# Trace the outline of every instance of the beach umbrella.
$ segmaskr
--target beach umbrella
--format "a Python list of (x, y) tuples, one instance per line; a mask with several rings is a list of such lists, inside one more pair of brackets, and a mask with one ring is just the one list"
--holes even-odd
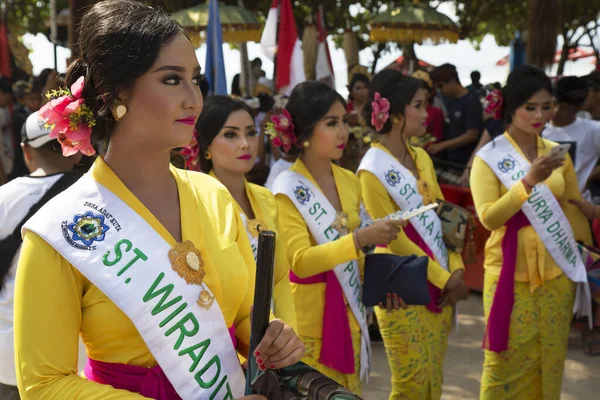
[[(261, 37), (262, 27), (257, 18), (253, 13), (246, 8), (223, 4), (219, 4), (219, 13), (222, 31), (222, 36), (223, 42), (234, 43), (259, 42)], [(172, 16), (177, 21), (189, 32), (192, 39), (193, 44), (198, 47), (201, 43), (206, 41), (206, 33), (209, 20), (209, 5), (206, 3), (175, 12)]]
[(391, 41), (399, 43), (417, 43), (430, 42), (434, 44), (446, 42), (456, 43), (459, 38), (458, 28), (449, 17), (423, 4), (406, 2), (406, 4), (390, 9), (385, 12), (378, 14), (369, 24), (371, 28), (370, 35), (372, 41), (383, 42)]

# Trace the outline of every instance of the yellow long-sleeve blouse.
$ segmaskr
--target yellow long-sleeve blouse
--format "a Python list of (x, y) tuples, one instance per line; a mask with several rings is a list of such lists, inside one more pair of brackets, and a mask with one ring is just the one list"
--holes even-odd
[[(508, 191), (481, 157), (476, 156), (472, 168), (470, 180), (475, 207), (480, 221), (492, 233), (485, 247), (485, 272), (496, 276), (500, 275), (503, 260), (501, 244), (504, 237), (506, 222), (516, 214), (529, 196), (524, 185), (519, 181)], [(550, 280), (563, 273), (546, 249), (532, 225), (518, 231), (518, 244), (515, 281), (530, 282), (532, 290), (541, 285), (544, 280)], [(576, 206), (569, 204), (569, 199), (581, 199), (575, 172), (571, 159), (567, 156), (564, 166), (555, 170), (548, 179), (544, 182), (559, 201), (563, 210), (573, 229), (575, 239), (591, 244), (591, 235), (590, 224)], [(546, 139), (538, 138), (538, 156), (549, 155), (550, 150), (557, 144)], [(503, 134), (523, 157), (527, 159), (519, 147), (509, 134)]]
[[(351, 233), (341, 237), (336, 241), (318, 245), (309, 230), (302, 216), (293, 203), (288, 197), (282, 194), (277, 194), (276, 198), (279, 209), (279, 216), (281, 236), (287, 243), (287, 256), (293, 272), (300, 278), (307, 278), (325, 272), (333, 270), (337, 265), (358, 259), (361, 277), (364, 270), (364, 255), (355, 248), (354, 241)], [(292, 283), (291, 287), (297, 314), (297, 331), (299, 335), (316, 338), (322, 338), (323, 320), (325, 305), (325, 283), (309, 284), (298, 284)], [(350, 233), (360, 225), (360, 185), (356, 176), (351, 172), (332, 164), (333, 173), (343, 212), (348, 213), (348, 226)], [(290, 169), (302, 175), (318, 187), (318, 185), (302, 161), (298, 159)], [(360, 327), (349, 307), (347, 307), (350, 326), (352, 332), (360, 332)]]
[[(74, 399), (99, 400), (144, 398), (139, 395), (96, 383), (77, 376), (79, 334), (90, 358), (101, 361), (147, 367), (155, 366), (156, 362), (130, 319), (109, 299), (51, 246), (29, 230), (25, 235), (16, 279), (15, 302), (15, 353), (18, 383), (23, 399)], [(170, 168), (177, 183), (180, 202), (182, 238), (193, 242), (202, 253), (207, 274), (204, 281), (214, 295), (222, 311), (227, 326), (235, 325), (239, 352), (247, 355), (250, 327), (249, 315), (254, 293), (255, 266), (247, 235), (239, 226), (243, 226), (237, 207), (226, 189), (217, 181), (207, 175)], [(142, 203), (131, 193), (102, 159), (98, 158), (89, 173), (94, 179), (116, 194), (148, 222), (173, 247), (177, 242)]]
[[(291, 291), (289, 276), (290, 269), (287, 254), (286, 243), (283, 237), (279, 235), (278, 207), (274, 195), (267, 189), (258, 185), (253, 184), (246, 181), (245, 184), (246, 193), (249, 199), (255, 219), (265, 225), (267, 229), (275, 232), (276, 236), (275, 261), (273, 295), (274, 315), (282, 320), (292, 327), (296, 328), (296, 313)], [(236, 202), (238, 212), (245, 215), (241, 207)], [(212, 170), (210, 175), (218, 179)]]
[[(375, 175), (362, 169), (359, 174), (364, 205), (371, 218), (376, 219), (384, 217), (400, 210), (400, 208), (389, 194), (383, 185)], [(427, 152), (420, 148), (409, 148), (409, 152), (419, 172), (419, 177), (421, 181), (426, 183), (428, 194), (423, 193), (423, 186), (419, 185), (419, 190), (423, 196), (425, 205), (437, 199), (444, 199), (443, 194), (439, 186), (432, 161)], [(448, 250), (450, 272), (446, 271), (438, 262), (430, 258), (428, 266), (428, 280), (438, 288), (443, 289), (448, 281), (451, 272), (464, 267), (461, 254)], [(388, 245), (388, 249), (394, 254), (404, 256), (412, 255), (427, 256), (425, 252), (407, 236), (405, 232), (401, 231), (396, 239)], [(380, 149), (393, 156), (389, 150), (379, 143), (373, 143), (372, 147)]]

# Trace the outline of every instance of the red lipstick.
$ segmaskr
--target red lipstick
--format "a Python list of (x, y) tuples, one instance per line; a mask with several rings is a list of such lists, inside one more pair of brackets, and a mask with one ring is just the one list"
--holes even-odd
[(238, 158), (238, 159), (243, 160), (250, 160), (252, 158), (250, 154), (245, 154), (239, 157)]
[(342, 149), (342, 150), (347, 146), (344, 144), (339, 144), (341, 145), (337, 146), (338, 149)]
[(531, 125), (535, 128), (536, 128), (536, 129), (541, 127), (542, 125), (542, 123), (535, 123)]
[(176, 121), (191, 126), (195, 125), (196, 119), (196, 117), (192, 116), (181, 119), (179, 119)]

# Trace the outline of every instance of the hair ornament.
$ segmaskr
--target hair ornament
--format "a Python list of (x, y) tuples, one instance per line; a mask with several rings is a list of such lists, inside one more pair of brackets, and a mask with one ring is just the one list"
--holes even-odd
[(61, 145), (63, 156), (68, 157), (79, 152), (85, 155), (90, 156), (96, 153), (91, 143), (92, 127), (96, 126), (96, 120), (92, 111), (84, 102), (82, 95), (84, 88), (84, 77), (82, 76), (71, 86), (70, 90), (66, 89), (52, 90), (45, 95), (50, 101), (40, 109), (39, 114), (45, 124), (45, 128), (51, 129), (50, 138), (57, 139)]
[(270, 117), (270, 121), (266, 126), (266, 133), (272, 140), (274, 145), (281, 147), (288, 154), (293, 145), (297, 145), (297, 138), (295, 134), (295, 127), (292, 121), (292, 117), (286, 109), (284, 109), (278, 114), (273, 115)]
[(200, 171), (199, 160), (200, 149), (196, 138), (198, 133), (194, 127), (194, 133), (191, 142), (180, 150), (179, 152), (183, 157), (185, 161), (185, 169), (187, 170)]
[(385, 98), (381, 97), (380, 92), (375, 92), (374, 97), (372, 104), (371, 124), (375, 127), (376, 131), (381, 131), (389, 118), (389, 113), (390, 105), (389, 101)]
[(485, 112), (492, 115), (495, 120), (500, 120), (502, 116), (502, 111), (504, 100), (501, 90), (495, 89), (488, 94), (485, 99)]

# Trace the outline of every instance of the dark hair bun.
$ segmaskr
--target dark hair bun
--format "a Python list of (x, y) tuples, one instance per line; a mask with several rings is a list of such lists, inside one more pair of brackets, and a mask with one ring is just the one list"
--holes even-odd
[(118, 98), (119, 91), (129, 89), (135, 80), (146, 73), (152, 66), (157, 58), (162, 47), (174, 39), (177, 34), (184, 33), (183, 28), (168, 15), (142, 3), (132, 0), (106, 0), (94, 4), (83, 17), (80, 24), (78, 45), (80, 57), (69, 66), (65, 82), (68, 88), (81, 76), (85, 77), (83, 95), (85, 102), (95, 114), (97, 123), (92, 132), (95, 141), (108, 140), (115, 122), (110, 111), (111, 106)]
[(371, 123), (372, 103), (374, 101), (375, 93), (379, 93), (381, 97), (387, 99), (390, 103), (390, 109), (389, 111), (390, 117), (379, 132), (381, 134), (385, 134), (390, 132), (392, 128), (392, 115), (400, 115), (404, 116), (405, 109), (411, 102), (418, 90), (426, 88), (423, 82), (419, 79), (403, 75), (400, 71), (389, 69), (380, 72), (374, 77), (369, 89), (369, 98), (363, 110), (363, 116), (369, 127), (375, 130), (375, 126)]
[(336, 102), (340, 102), (345, 107), (346, 103), (341, 95), (325, 83), (314, 81), (307, 81), (295, 86), (285, 107), (292, 117), (292, 121), (295, 127), (295, 132), (297, 140), (297, 146), (292, 146), (288, 154), (294, 156), (299, 155), (304, 142), (311, 138), (315, 125), (325, 116)]

